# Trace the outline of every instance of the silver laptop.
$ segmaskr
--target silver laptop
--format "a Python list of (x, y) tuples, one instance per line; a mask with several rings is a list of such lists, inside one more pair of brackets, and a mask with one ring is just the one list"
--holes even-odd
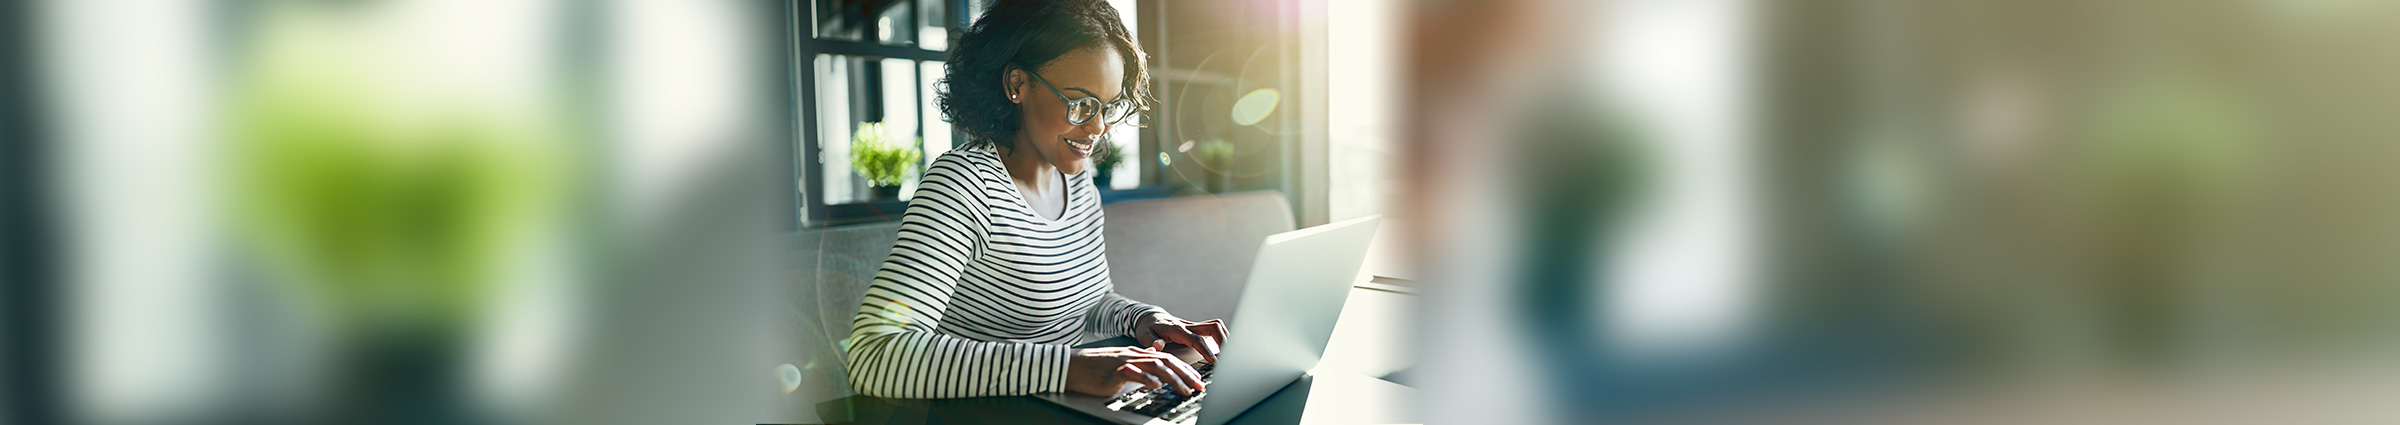
[[(1105, 419), (1127, 424), (1225, 424), (1300, 377), (1319, 361), (1380, 223), (1380, 216), (1370, 216), (1272, 235), (1264, 239), (1232, 319), (1226, 323), (1239, 336), (1226, 342), (1215, 365), (1195, 364), (1203, 373), (1208, 390), (1187, 397), (1175, 394), (1171, 390), (1129, 391), (1112, 398), (1070, 393), (1041, 394), (1037, 397)], [(1190, 362), (1199, 358), (1187, 349), (1177, 354)]]

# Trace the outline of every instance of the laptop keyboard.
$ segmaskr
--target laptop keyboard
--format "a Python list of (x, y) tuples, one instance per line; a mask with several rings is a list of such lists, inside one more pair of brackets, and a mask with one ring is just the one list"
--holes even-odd
[[(1194, 393), (1188, 396), (1180, 395), (1169, 386), (1163, 386), (1155, 389), (1129, 391), (1114, 398), (1107, 406), (1112, 411), (1128, 411), (1158, 418), (1170, 422), (1182, 422), (1196, 414), (1200, 406), (1200, 400), (1207, 396), (1204, 391)], [(1204, 362), (1196, 362), (1191, 365), (1200, 373), (1204, 384), (1213, 382), (1213, 364)]]

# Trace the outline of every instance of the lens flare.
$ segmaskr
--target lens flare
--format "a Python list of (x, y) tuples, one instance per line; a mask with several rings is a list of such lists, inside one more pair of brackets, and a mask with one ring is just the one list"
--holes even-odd
[(1257, 124), (1273, 113), (1279, 103), (1280, 95), (1278, 91), (1272, 88), (1262, 88), (1251, 91), (1240, 98), (1231, 109), (1231, 118), (1237, 124), (1247, 126)]

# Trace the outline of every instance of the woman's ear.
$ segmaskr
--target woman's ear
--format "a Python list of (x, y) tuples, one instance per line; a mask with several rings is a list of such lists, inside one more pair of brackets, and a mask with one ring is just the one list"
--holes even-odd
[(1011, 103), (1021, 104), (1023, 95), (1026, 91), (1025, 83), (1027, 84), (1028, 77), (1026, 73), (1020, 69), (1011, 68), (1004, 72), (1004, 90)]

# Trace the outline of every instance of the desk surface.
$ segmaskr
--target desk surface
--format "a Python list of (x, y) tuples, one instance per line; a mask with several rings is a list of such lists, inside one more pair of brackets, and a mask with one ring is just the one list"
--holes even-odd
[[(1232, 424), (1369, 424), (1418, 422), (1408, 403), (1415, 389), (1378, 379), (1339, 371), (1319, 370), (1292, 382), (1237, 418)], [(816, 408), (824, 417), (837, 423), (874, 424), (974, 424), (1029, 423), (1106, 424), (1103, 420), (1029, 396), (989, 397), (954, 399), (887, 399), (863, 396), (851, 396), (820, 403)]]

